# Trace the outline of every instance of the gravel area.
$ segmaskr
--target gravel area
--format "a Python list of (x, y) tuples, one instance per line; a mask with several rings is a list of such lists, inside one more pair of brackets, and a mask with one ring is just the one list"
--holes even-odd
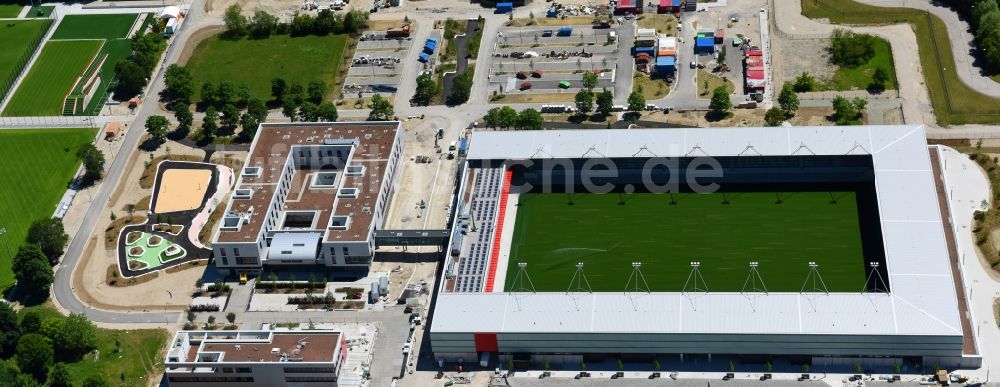
[(791, 39), (778, 35), (779, 39), (772, 39), (773, 47), (777, 47), (781, 56), (782, 74), (784, 80), (791, 82), (797, 76), (803, 72), (808, 72), (818, 79), (830, 79), (836, 70), (836, 66), (830, 63), (828, 50), (829, 44), (829, 39)]

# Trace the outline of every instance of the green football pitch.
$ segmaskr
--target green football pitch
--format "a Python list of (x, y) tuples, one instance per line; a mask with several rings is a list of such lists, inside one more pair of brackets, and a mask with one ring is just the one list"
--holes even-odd
[(2, 129), (0, 133), (0, 155), (4, 155), (0, 167), (0, 228), (6, 228), (6, 233), (0, 237), (0, 290), (12, 286), (14, 281), (11, 265), (12, 255), (25, 240), (29, 226), (35, 220), (52, 216), (58, 202), (68, 186), (80, 163), (76, 155), (77, 149), (82, 145), (93, 141), (95, 134), (94, 129), (36, 129), (16, 130)]
[(9, 79), (12, 83), (14, 78), (22, 69), (26, 62), (25, 58), (37, 48), (37, 41), (43, 30), (52, 21), (44, 20), (22, 20), (18, 21), (6, 21), (0, 24), (0, 47), (4, 47), (0, 51), (0, 95), (4, 94), (5, 81)]
[(104, 40), (79, 40), (57, 41), (50, 40), (46, 43), (38, 57), (8, 103), (3, 112), (3, 116), (57, 116), (61, 114), (66, 94), (102, 46)]
[(101, 14), (79, 15), (68, 15), (63, 17), (51, 39), (117, 39), (126, 38), (138, 15), (134, 13), (126, 14)]
[(522, 287), (514, 284), (519, 262), (527, 263), (526, 270), (537, 291), (554, 292), (566, 291), (575, 272), (575, 264), (583, 261), (585, 274), (593, 290), (599, 292), (623, 291), (633, 270), (630, 262), (641, 261), (641, 270), (650, 291), (671, 292), (682, 291), (691, 271), (691, 261), (700, 261), (700, 271), (710, 292), (740, 292), (748, 276), (750, 261), (759, 262), (758, 270), (769, 292), (799, 292), (809, 272), (808, 262), (816, 262), (830, 292), (860, 291), (866, 283), (856, 194), (852, 192), (741, 192), (723, 194), (675, 194), (675, 205), (668, 194), (574, 194), (571, 205), (567, 194), (528, 193), (520, 195), (505, 285), (507, 291)]

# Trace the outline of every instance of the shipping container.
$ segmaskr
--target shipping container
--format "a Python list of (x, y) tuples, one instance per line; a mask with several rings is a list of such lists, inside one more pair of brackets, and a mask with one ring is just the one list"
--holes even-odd
[(672, 11), (672, 6), (673, 0), (660, 0), (657, 9), (657, 13), (664, 14), (664, 13), (668, 13)]
[(571, 27), (563, 27), (558, 30), (557, 36), (571, 36), (573, 31)]
[(496, 3), (496, 9), (495, 13), (499, 14), (503, 14), (510, 13), (513, 11), (513, 3), (509, 2), (504, 2), (500, 3)]

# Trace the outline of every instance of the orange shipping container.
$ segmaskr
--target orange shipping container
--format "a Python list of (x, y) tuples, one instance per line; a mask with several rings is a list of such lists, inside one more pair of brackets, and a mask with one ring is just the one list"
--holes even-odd
[(665, 56), (677, 56), (677, 54), (676, 50), (658, 50), (657, 55), (658, 57)]

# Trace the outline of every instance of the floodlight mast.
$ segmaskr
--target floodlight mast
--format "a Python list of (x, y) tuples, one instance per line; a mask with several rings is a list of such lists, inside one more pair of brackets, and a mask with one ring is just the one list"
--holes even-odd
[[(828, 289), (818, 270), (819, 265), (815, 262), (809, 261), (808, 265), (810, 269), (799, 293), (804, 293), (808, 292), (815, 293), (824, 293), (828, 295), (829, 293)], [(807, 285), (808, 287), (811, 281), (812, 287), (807, 289)]]
[[(641, 292), (650, 293), (650, 289), (646, 280), (640, 269), (642, 264), (640, 261), (633, 261), (631, 265), (633, 269), (626, 284), (625, 293), (631, 292)], [(629, 287), (634, 281), (635, 287)]]
[[(763, 280), (758, 271), (759, 262), (755, 261), (751, 261), (749, 264), (749, 273), (741, 291), (741, 293), (754, 292), (762, 292), (766, 294), (769, 294)], [(757, 286), (759, 282), (760, 287)]]
[(582, 262), (578, 262), (575, 266), (576, 270), (572, 278), (569, 286), (566, 293), (568, 294), (571, 292), (583, 292), (592, 293), (592, 289), (590, 284), (586, 277), (583, 269), (585, 264)]
[[(535, 293), (535, 288), (526, 271), (527, 262), (518, 262), (518, 272), (515, 277), (511, 289), (511, 293), (524, 292), (528, 292)], [(525, 286), (525, 282), (527, 282), (527, 287)]]
[(697, 292), (708, 293), (708, 288), (707, 284), (700, 271), (700, 261), (690, 261), (691, 270), (682, 290), (682, 293)]
[[(880, 266), (880, 262), (874, 261), (870, 261), (869, 266), (871, 269), (865, 283), (864, 287), (860, 293), (873, 292), (877, 292), (881, 291), (887, 293), (889, 292), (889, 288), (887, 284), (883, 278), (880, 271), (878, 270)], [(868, 284), (869, 282), (873, 282), (874, 279), (874, 289), (869, 289)], [(881, 283), (881, 288), (879, 287)]]

